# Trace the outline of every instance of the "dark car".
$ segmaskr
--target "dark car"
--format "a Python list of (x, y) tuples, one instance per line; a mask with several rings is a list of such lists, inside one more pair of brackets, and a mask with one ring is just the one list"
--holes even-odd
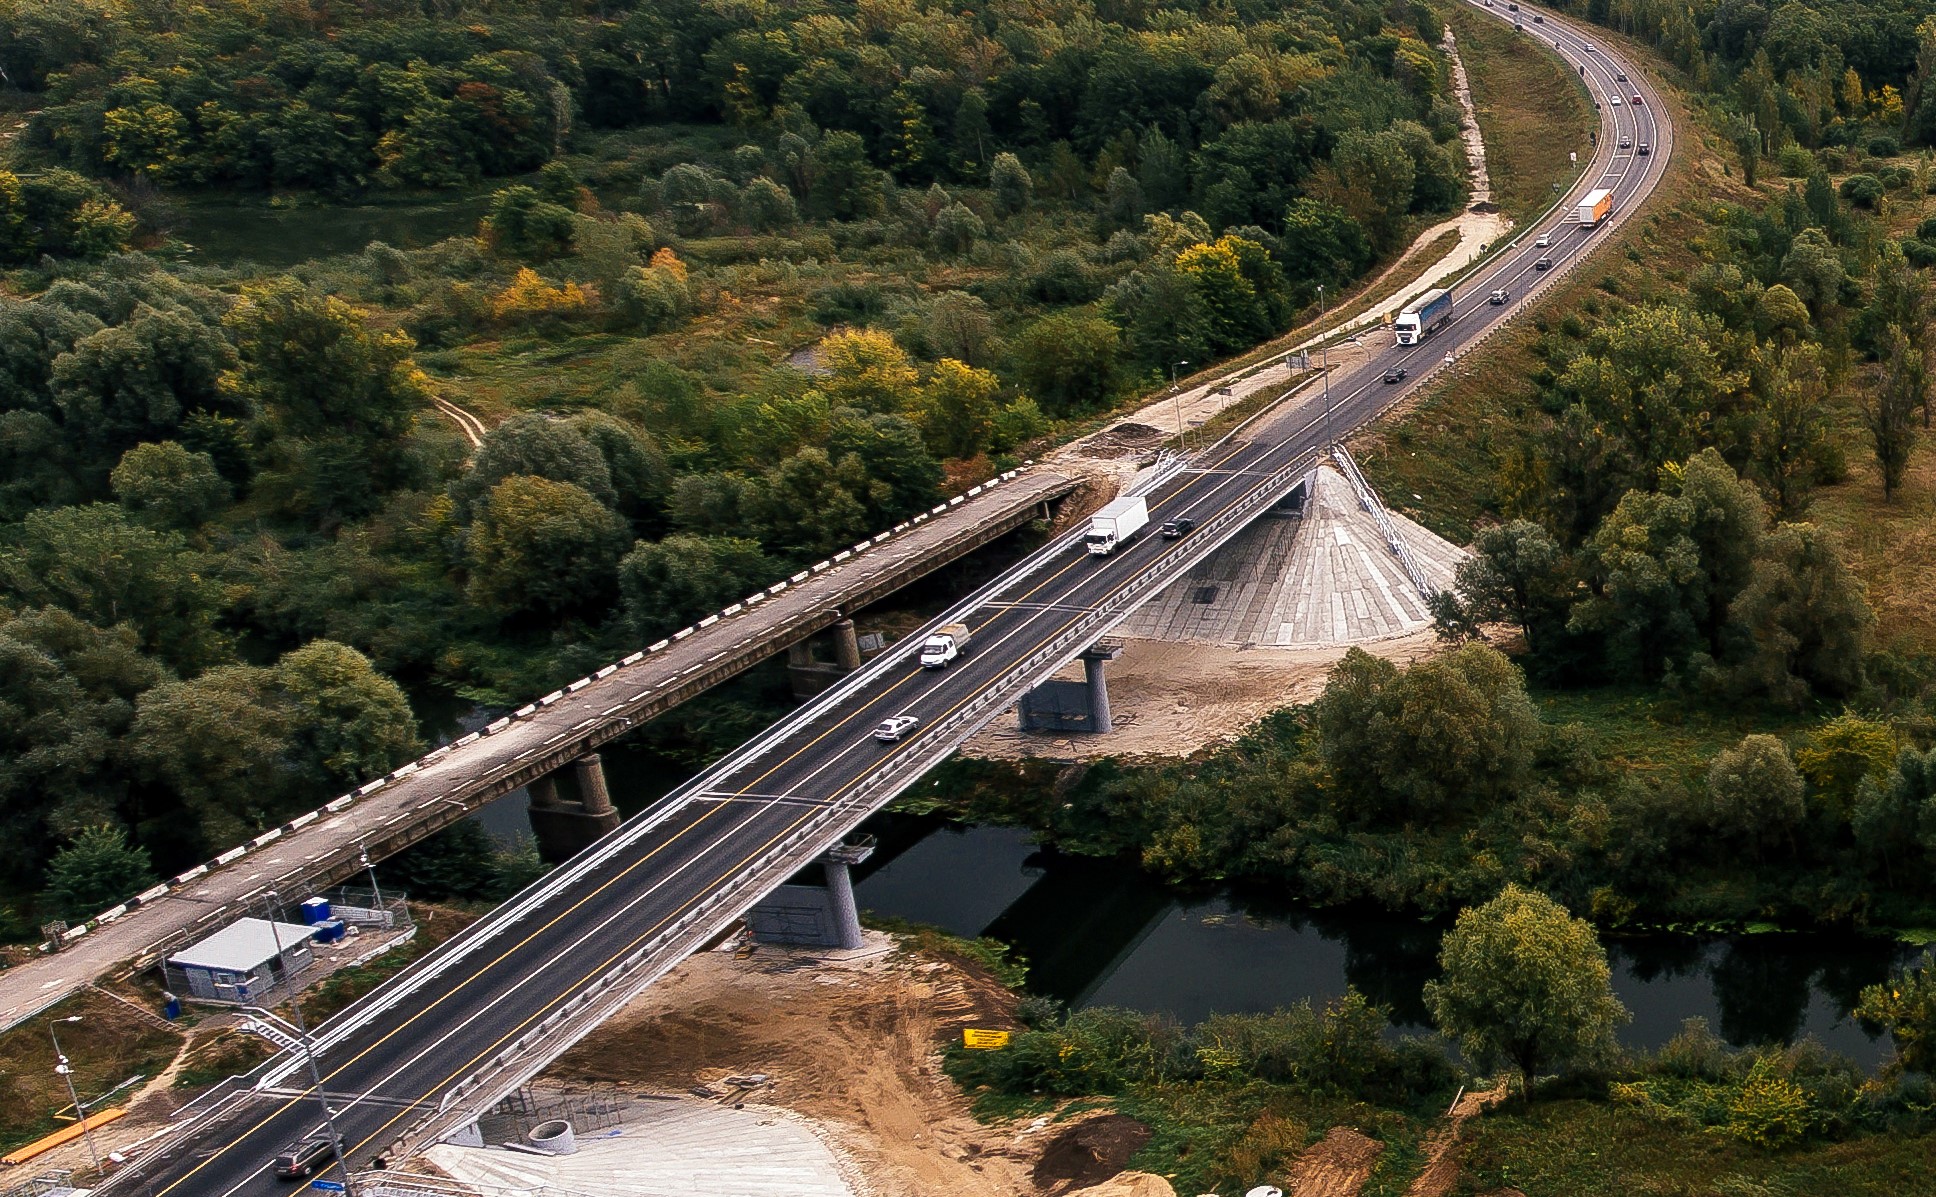
[(1553, 263), (1551, 257), (1542, 257), (1535, 262), (1534, 266), (1537, 271), (1547, 271), (1552, 267)]
[(322, 1167), (335, 1158), (335, 1151), (331, 1140), (326, 1134), (315, 1134), (292, 1144), (276, 1157), (273, 1170), (277, 1178), (285, 1180), (301, 1180), (312, 1176)]
[(1535, 24), (1542, 24), (1544, 20), (1543, 15), (1536, 14), (1532, 17)]
[(1488, 304), (1492, 306), (1502, 306), (1507, 303), (1509, 299), (1509, 295), (1507, 291), (1503, 289), (1495, 289), (1488, 295)]
[(1190, 533), (1195, 528), (1194, 520), (1189, 517), (1180, 517), (1165, 522), (1160, 529), (1161, 536), (1166, 539), (1178, 539)]
[(1394, 384), (1402, 381), (1407, 377), (1408, 371), (1403, 367), (1394, 367), (1386, 372), (1383, 377), (1383, 381), (1387, 384)]
[(1618, 72), (1615, 77), (1617, 82), (1627, 82), (1627, 76), (1622, 72)]
[(1636, 149), (1637, 156), (1650, 156), (1650, 146), (1646, 143), (1640, 143)]

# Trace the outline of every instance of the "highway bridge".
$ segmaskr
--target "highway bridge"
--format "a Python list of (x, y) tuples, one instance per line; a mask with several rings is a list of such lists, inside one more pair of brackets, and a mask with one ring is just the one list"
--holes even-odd
[[(1284, 495), (1337, 436), (1361, 427), (1498, 327), (1533, 293), (1566, 274), (1654, 188), (1671, 154), (1673, 139), (1654, 90), (1632, 65), (1605, 51), (1596, 32), (1548, 12), (1534, 25), (1531, 5), (1476, 2), (1475, 9), (1522, 25), (1568, 61), (1600, 100), (1600, 137), (1576, 190), (1607, 187), (1615, 193), (1614, 218), (1591, 231), (1568, 222), (1564, 204), (1462, 281), (1453, 322), (1418, 346), (1383, 346), (1324, 390), (1306, 388), (1147, 487), (1152, 520), (1191, 516), (1197, 529), (1176, 542), (1145, 535), (1110, 557), (1089, 556), (1074, 533), (1060, 538), (940, 617), (976, 629), (970, 655), (944, 671), (923, 672), (912, 661), (920, 637), (909, 638), (761, 735), (320, 1029), (316, 1042), (323, 1087), (355, 1169), (466, 1125), (472, 1112), (510, 1091), (690, 952), (717, 936), (756, 901), (838, 842), (990, 720)], [(111, 1180), (104, 1191), (166, 1197), (219, 1197), (279, 1191), (268, 1166), (279, 1147), (321, 1125), (318, 1104), (302, 1059), (288, 1055), (205, 1101), (181, 1137)], [(901, 713), (920, 720), (910, 737), (884, 745), (869, 734), (883, 718)], [(1618, 147), (1622, 137), (1654, 147), (1649, 158)], [(1383, 382), (1399, 367), (1410, 371), (1404, 383)], [(1495, 288), (1511, 297), (1501, 306), (1486, 302)], [(1535, 246), (1537, 233), (1552, 234), (1550, 249)]]

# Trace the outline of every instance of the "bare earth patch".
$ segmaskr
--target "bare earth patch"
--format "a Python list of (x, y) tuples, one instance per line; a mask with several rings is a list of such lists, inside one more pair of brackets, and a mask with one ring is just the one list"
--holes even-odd
[(1354, 1197), (1369, 1178), (1384, 1145), (1348, 1127), (1334, 1126), (1321, 1140), (1298, 1155), (1291, 1165), (1285, 1191), (1289, 1197)]
[[(703, 1085), (737, 1099), (788, 1109), (808, 1117), (876, 1194), (947, 1194), (951, 1197), (1008, 1197), (1039, 1192), (1031, 1174), (1049, 1141), (1069, 1128), (1041, 1119), (1018, 1126), (985, 1126), (970, 1116), (967, 1100), (940, 1069), (939, 1045), (957, 1038), (962, 1026), (1010, 1026), (1013, 997), (992, 981), (942, 962), (894, 952), (887, 937), (869, 933), (871, 954), (843, 961), (765, 946), (747, 954), (708, 952), (689, 959), (559, 1061), (548, 1075), (553, 1080), (651, 1092), (679, 1092)], [(766, 1074), (769, 1082), (751, 1091), (721, 1084), (724, 1077)]]
[[(1064, 760), (1182, 756), (1238, 738), (1251, 724), (1280, 707), (1310, 702), (1318, 696), (1333, 665), (1345, 655), (1346, 647), (1299, 649), (1248, 649), (1193, 643), (1130, 640), (1122, 656), (1107, 667), (1114, 730), (1107, 736), (1063, 736), (1020, 732), (1013, 712), (1002, 715), (963, 745), (962, 753), (987, 759), (1042, 758)], [(1430, 629), (1402, 638), (1360, 645), (1368, 652), (1404, 664), (1432, 655), (1441, 646)], [(1080, 678), (1079, 664), (1057, 676)]]
[(1444, 1197), (1451, 1192), (1459, 1176), (1459, 1158), (1455, 1150), (1465, 1123), (1491, 1105), (1503, 1099), (1507, 1091), (1503, 1084), (1490, 1091), (1466, 1093), (1460, 1097), (1447, 1117), (1426, 1141), (1423, 1152), (1425, 1162), (1420, 1174), (1407, 1191), (1407, 1197)]

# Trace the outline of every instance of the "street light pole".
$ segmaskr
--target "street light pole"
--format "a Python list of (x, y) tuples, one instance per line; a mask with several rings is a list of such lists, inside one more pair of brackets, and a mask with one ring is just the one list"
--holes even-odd
[(1324, 286), (1320, 284), (1317, 289), (1320, 306), (1320, 315), (1319, 328), (1324, 414), (1324, 438), (1327, 452), (1332, 444), (1331, 421), (1331, 398), (1329, 392), (1328, 347), (1327, 331), (1324, 326), (1325, 312)]
[[(336, 1113), (329, 1100), (300, 1004), (297, 987), (291, 977), (290, 1004), (299, 1041), (323, 1112), (335, 1159), (343, 1171), (346, 1197), (356, 1197), (349, 1164), (343, 1152), (343, 1140), (336, 1123)], [(271, 888), (267, 893), (270, 901), (269, 920), (278, 966), (281, 966), (283, 952), (277, 916), (281, 905), (279, 893)]]
[(1189, 366), (1189, 362), (1169, 362), (1169, 399), (1177, 411), (1177, 449), (1189, 452), (1189, 442), (1183, 441), (1183, 393), (1177, 390), (1177, 366)]
[(1185, 428), (1180, 403), (1180, 394), (1177, 383), (1177, 370), (1179, 366), (1186, 366), (1190, 364), (1186, 359), (1171, 363), (1171, 389), (1177, 424), (1180, 450), (1187, 452), (1187, 442), (1185, 438)]
[(97, 1175), (102, 1173), (101, 1160), (92, 1137), (91, 1129), (87, 1121), (88, 1116), (79, 1099), (68, 1058), (60, 1046), (54, 1027), (55, 1022), (75, 1023), (82, 1021), (83, 1015), (75, 1015), (51, 1021), (48, 1028), (50, 1036), (56, 1055), (56, 1071), (65, 1082)]

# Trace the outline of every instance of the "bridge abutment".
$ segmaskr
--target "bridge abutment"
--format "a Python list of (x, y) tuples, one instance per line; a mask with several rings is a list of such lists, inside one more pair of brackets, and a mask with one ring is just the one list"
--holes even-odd
[(815, 659), (813, 639), (802, 641), (789, 647), (787, 654), (789, 678), (795, 697), (802, 700), (812, 697), (831, 687), (863, 666), (863, 656), (858, 634), (852, 618), (841, 618), (831, 625), (823, 635), (831, 643), (834, 659), (831, 663)]
[(528, 784), (529, 803), (528, 816), (541, 857), (556, 864), (568, 859), (618, 827), (620, 820), (609, 794), (599, 753), (591, 753), (574, 762), (573, 769), (580, 797), (575, 802), (560, 796), (555, 775), (544, 776)]

